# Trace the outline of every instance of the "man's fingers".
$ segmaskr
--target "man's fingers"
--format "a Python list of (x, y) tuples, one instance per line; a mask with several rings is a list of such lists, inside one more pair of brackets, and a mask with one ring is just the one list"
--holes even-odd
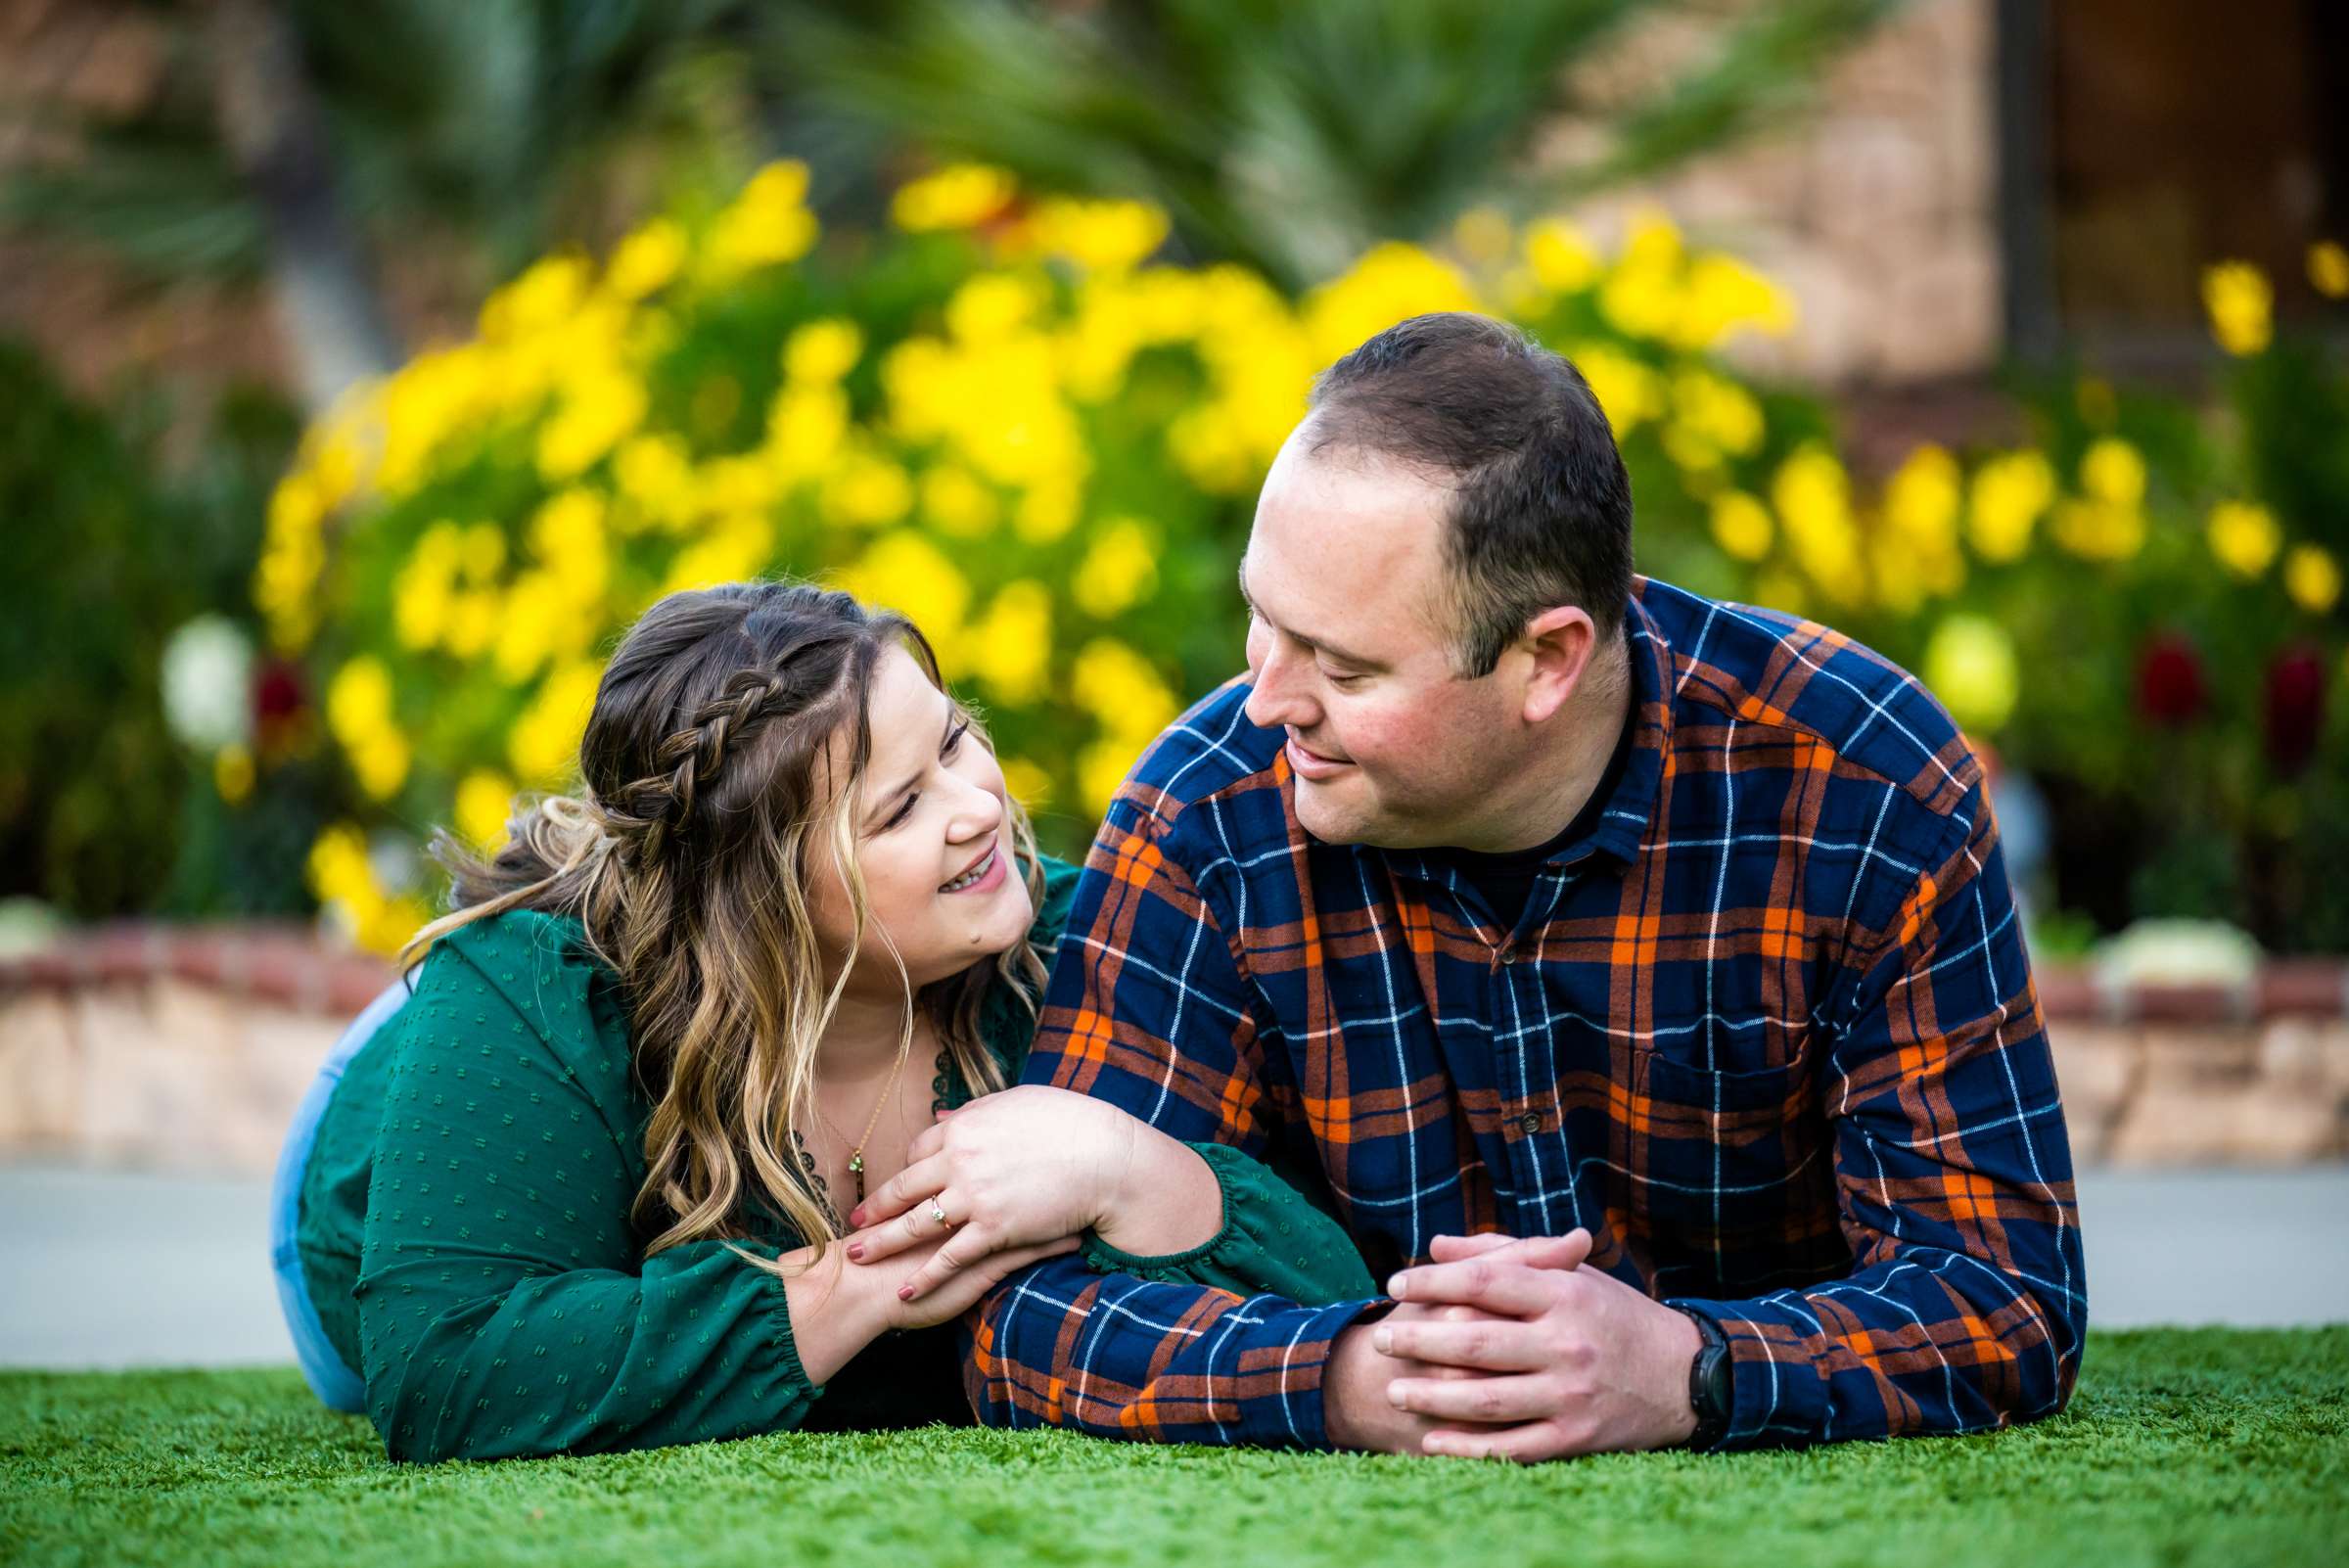
[(873, 1227), (903, 1213), (920, 1200), (934, 1196), (946, 1186), (948, 1175), (944, 1158), (935, 1155), (916, 1161), (911, 1161), (900, 1171), (858, 1204), (849, 1217), (851, 1223), (860, 1228)]
[(1422, 1437), (1422, 1452), (1430, 1454), (1476, 1458), (1490, 1458), (1531, 1463), (1561, 1456), (1573, 1452), (1554, 1421), (1537, 1420), (1520, 1425), (1496, 1428), (1438, 1426)]
[(1389, 1384), (1389, 1398), (1399, 1408), (1444, 1422), (1510, 1423), (1544, 1419), (1558, 1414), (1560, 1396), (1556, 1383), (1543, 1376), (1498, 1376), (1456, 1380), (1399, 1378)]
[(1514, 1316), (1535, 1316), (1556, 1302), (1559, 1285), (1548, 1270), (1494, 1257), (1423, 1266), (1397, 1273), (1388, 1283), (1388, 1293), (1397, 1299), (1422, 1304), (1448, 1303), (1480, 1308), (1485, 1311)]
[(918, 1133), (909, 1144), (905, 1160), (906, 1167), (910, 1167), (930, 1158), (944, 1150), (945, 1138), (945, 1125), (943, 1112), (941, 1118)]
[(1373, 1330), (1372, 1345), (1383, 1354), (1437, 1365), (1509, 1372), (1538, 1370), (1549, 1364), (1547, 1356), (1527, 1325), (1517, 1319), (1484, 1316), (1481, 1320), (1465, 1322), (1418, 1321), (1377, 1323)]
[(1438, 1235), (1430, 1239), (1430, 1255), (1434, 1262), (1448, 1263), (1490, 1254), (1516, 1245), (1516, 1239), (1500, 1232), (1487, 1232), (1467, 1236)]

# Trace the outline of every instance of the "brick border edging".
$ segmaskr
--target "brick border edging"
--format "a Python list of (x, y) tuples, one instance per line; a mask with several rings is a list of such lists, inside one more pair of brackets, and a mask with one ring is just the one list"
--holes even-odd
[(2034, 979), (2045, 1019), (2106, 1023), (2252, 1024), (2284, 1017), (2334, 1018), (2349, 1015), (2349, 961), (2329, 958), (2290, 958), (2266, 961), (2241, 983), (2108, 985), (2090, 964), (2051, 964), (2036, 967)]
[(99, 986), (169, 978), (210, 988), (232, 996), (270, 1002), (304, 1014), (350, 1017), (362, 1010), (397, 972), (392, 964), (373, 955), (326, 946), (308, 927), (288, 923), (173, 924), (151, 922), (126, 922), (83, 929), (43, 950), (0, 959), (0, 996), (23, 992), (74, 992)]
[[(306, 926), (284, 922), (191, 924), (125, 922), (82, 929), (38, 952), (0, 959), (0, 995), (26, 991), (70, 992), (98, 985), (172, 978), (308, 1013), (349, 1017), (364, 1007), (396, 972), (385, 958), (328, 946)], [(2239, 986), (2219, 984), (2108, 986), (2085, 963), (2053, 963), (2037, 966), (2034, 978), (2045, 1019), (2107, 1023), (2251, 1024), (2281, 1017), (2331, 1018), (2349, 1016), (2349, 959), (2289, 958), (2267, 961)]]

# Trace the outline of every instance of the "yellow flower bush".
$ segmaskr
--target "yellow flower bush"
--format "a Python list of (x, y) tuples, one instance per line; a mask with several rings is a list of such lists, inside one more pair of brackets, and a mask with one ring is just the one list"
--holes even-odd
[[(1694, 587), (1890, 633), (1896, 657), (1919, 657), (1926, 628), (1967, 721), (1994, 728), (2029, 697), (1992, 621), (1946, 618), (1991, 570), (2022, 569), (2043, 548), (2120, 572), (2143, 545), (2149, 482), (2143, 458), (2114, 436), (2062, 459), (2028, 448), (1968, 465), (1937, 446), (1918, 450), (1881, 485), (1855, 481), (1815, 399), (1754, 385), (1719, 355), (1741, 332), (1785, 332), (1794, 304), (1773, 283), (1649, 216), (1611, 254), (1570, 224), (1471, 214), (1449, 254), (1390, 243), (1295, 300), (1241, 267), (1158, 260), (1168, 220), (1140, 203), (1026, 198), (999, 170), (951, 166), (897, 192), (888, 233), (829, 243), (806, 204), (806, 171), (787, 161), (763, 169), (724, 207), (653, 216), (600, 260), (563, 254), (535, 263), (484, 303), (476, 332), (355, 392), (311, 431), (271, 502), (253, 592), (273, 643), (318, 670), (327, 731), (373, 819), (322, 835), (311, 859), (312, 888), (363, 943), (396, 946), (427, 890), (384, 884), (364, 835), (445, 823), (479, 846), (497, 842), (515, 791), (567, 787), (605, 655), (630, 620), (667, 592), (768, 574), (821, 578), (914, 617), (959, 690), (987, 711), (1010, 778), (1057, 849), (1079, 850), (1134, 757), (1181, 708), (1238, 669), (1243, 623), (1231, 577), (1261, 476), (1301, 413), (1313, 374), (1373, 332), (1426, 309), (1504, 314), (1575, 359), (1619, 432), (1639, 502), (1641, 566)], [(2256, 552), (2241, 517), (2211, 514), (2208, 550), (2240, 573)], [(2237, 341), (2249, 342), (2252, 290), (2232, 274), (2212, 286)], [(2285, 572), (2304, 605), (2339, 587), (2297, 555)]]

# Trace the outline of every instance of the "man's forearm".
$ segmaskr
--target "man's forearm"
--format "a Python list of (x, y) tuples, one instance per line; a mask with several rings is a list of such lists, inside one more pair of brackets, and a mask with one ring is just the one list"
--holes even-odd
[(1333, 1339), (1374, 1303), (1365, 1300), (1311, 1309), (1270, 1296), (1240, 1297), (1204, 1286), (1159, 1283), (1093, 1273), (1076, 1257), (1051, 1260), (1003, 1281), (984, 1302), (965, 1374), (973, 1408), (984, 1424), (1008, 1427), (1055, 1425), (1125, 1439), (1325, 1448), (1322, 1389)]

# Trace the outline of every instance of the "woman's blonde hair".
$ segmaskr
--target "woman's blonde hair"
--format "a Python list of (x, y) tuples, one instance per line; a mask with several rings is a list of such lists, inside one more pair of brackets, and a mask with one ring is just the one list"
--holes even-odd
[[(581, 793), (522, 801), (496, 854), (482, 859), (443, 830), (432, 850), (453, 878), (453, 912), (421, 929), (400, 956), (412, 965), (449, 932), (517, 907), (578, 918), (591, 950), (620, 977), (629, 1010), (634, 1072), (653, 1108), (646, 1133), (647, 1174), (631, 1213), (651, 1255), (690, 1240), (751, 1238), (754, 1205), (771, 1210), (810, 1244), (839, 1235), (838, 1219), (793, 1147), (814, 1123), (817, 1053), (857, 952), (853, 943), (829, 986), (809, 904), (811, 850), (828, 840), (861, 934), (870, 916), (852, 829), (857, 787), (871, 753), (866, 701), (882, 655), (902, 646), (944, 690), (932, 648), (904, 617), (802, 583), (750, 582), (672, 594), (652, 606), (623, 638), (603, 674), (581, 745)], [(1045, 969), (1026, 939), (995, 958), (908, 993), (899, 1050), (910, 1050), (917, 1012), (930, 1020), (962, 1079), (983, 1091), (1003, 1086), (1002, 1073), (977, 1032), (980, 1006), (992, 988), (1005, 985), (1032, 1011)], [(1012, 801), (1006, 834), (1034, 901), (1043, 879), (1027, 816)]]

